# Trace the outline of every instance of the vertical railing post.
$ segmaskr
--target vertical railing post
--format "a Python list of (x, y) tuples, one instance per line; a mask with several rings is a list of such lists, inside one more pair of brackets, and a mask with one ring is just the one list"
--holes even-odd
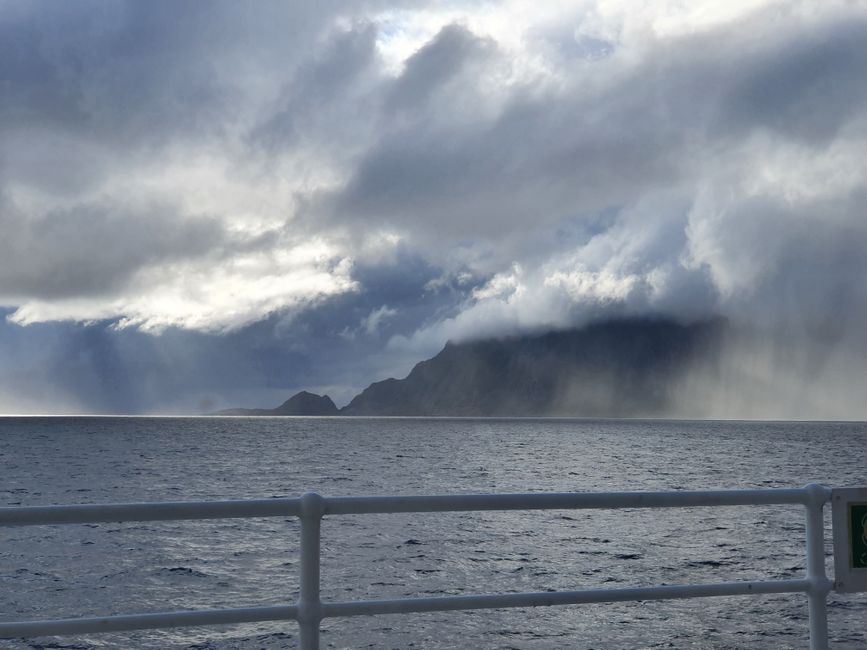
[(305, 650), (319, 650), (319, 628), (321, 620), (320, 579), (320, 561), (321, 521), (325, 508), (325, 500), (319, 495), (313, 492), (304, 494), (301, 498), (301, 518), (300, 556), (301, 560), (298, 608), (298, 618), (300, 634), (300, 649)]
[(808, 495), (806, 505), (806, 542), (807, 578), (809, 583), (808, 596), (810, 643), (810, 650), (828, 650), (827, 597), (832, 585), (826, 574), (825, 557), (824, 506), (830, 497), (830, 489), (818, 484), (810, 484), (805, 487)]

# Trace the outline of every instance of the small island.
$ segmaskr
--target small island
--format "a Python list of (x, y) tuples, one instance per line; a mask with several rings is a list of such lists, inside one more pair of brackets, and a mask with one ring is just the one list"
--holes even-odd
[(256, 409), (236, 408), (219, 411), (215, 415), (228, 416), (328, 416), (339, 415), (339, 410), (328, 395), (320, 396), (304, 390), (294, 395), (279, 406), (273, 409)]

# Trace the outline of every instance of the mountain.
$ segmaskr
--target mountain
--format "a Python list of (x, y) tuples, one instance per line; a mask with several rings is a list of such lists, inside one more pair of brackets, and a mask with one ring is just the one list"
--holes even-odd
[(373, 383), (339, 411), (330, 399), (302, 391), (276, 409), (233, 409), (218, 413), (224, 415), (335, 415), (360, 416), (526, 416), (647, 417), (670, 415), (680, 390), (689, 380), (689, 371), (696, 366), (712, 367), (719, 357), (725, 325), (721, 320), (685, 324), (663, 319), (629, 319), (597, 323), (582, 328), (530, 335), (447, 344), (442, 351), (431, 359), (418, 363), (405, 379), (389, 379)]
[(667, 320), (633, 319), (599, 323), (579, 329), (551, 332), (539, 335), (486, 340), (457, 344), (450, 343), (435, 357), (417, 364), (404, 380), (390, 379), (372, 384), (340, 411), (344, 415), (519, 416), (588, 416), (592, 417), (657, 416), (668, 414), (673, 401), (675, 388), (695, 362), (712, 361), (719, 351), (723, 328), (721, 320), (685, 325)]
[(300, 391), (275, 409), (246, 409), (240, 408), (221, 411), (215, 414), (222, 415), (265, 416), (323, 416), (338, 415), (339, 411), (332, 400), (328, 395), (321, 396), (305, 391)]

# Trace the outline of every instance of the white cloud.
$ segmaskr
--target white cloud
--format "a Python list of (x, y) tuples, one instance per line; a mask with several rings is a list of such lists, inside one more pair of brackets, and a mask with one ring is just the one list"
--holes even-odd
[(156, 332), (170, 326), (206, 331), (227, 331), (261, 320), (264, 316), (286, 310), (307, 308), (330, 296), (354, 290), (357, 286), (351, 278), (351, 262), (323, 242), (296, 245), (289, 249), (235, 255), (224, 261), (207, 258), (199, 261), (170, 263), (138, 272), (123, 293), (112, 300), (83, 298), (26, 301), (9, 317), (11, 321), (23, 325), (54, 320), (79, 320), (118, 319), (117, 328), (134, 327)]
[(381, 326), (385, 321), (397, 315), (398, 311), (385, 305), (373, 310), (362, 323), (364, 331), (369, 335), (374, 335), (378, 333)]

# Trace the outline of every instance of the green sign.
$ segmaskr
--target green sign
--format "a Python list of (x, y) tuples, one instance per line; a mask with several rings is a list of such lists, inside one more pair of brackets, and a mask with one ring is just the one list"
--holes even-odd
[(850, 564), (852, 569), (867, 569), (867, 503), (849, 503), (849, 512), (850, 558)]

